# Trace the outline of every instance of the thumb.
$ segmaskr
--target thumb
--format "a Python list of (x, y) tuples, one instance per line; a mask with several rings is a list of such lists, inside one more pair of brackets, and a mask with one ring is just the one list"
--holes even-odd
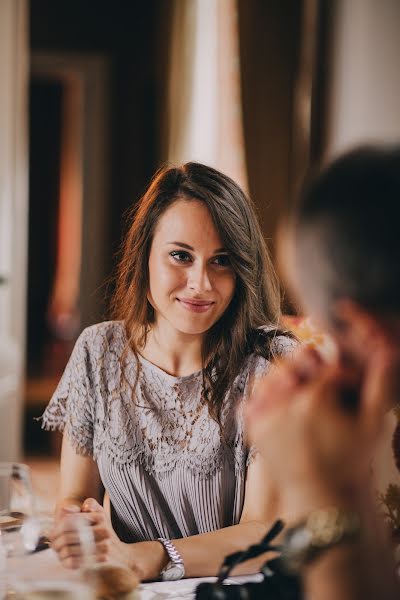
[(79, 513), (80, 512), (80, 508), (78, 505), (74, 504), (67, 504), (60, 507), (60, 514), (63, 515)]
[(87, 498), (83, 503), (81, 508), (82, 512), (98, 512), (103, 510), (103, 507), (93, 498)]

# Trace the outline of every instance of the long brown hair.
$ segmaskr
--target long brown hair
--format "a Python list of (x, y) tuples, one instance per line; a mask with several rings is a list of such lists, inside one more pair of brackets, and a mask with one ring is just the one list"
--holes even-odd
[[(180, 167), (163, 167), (157, 172), (139, 203), (132, 208), (129, 215), (129, 228), (123, 244), (117, 274), (115, 292), (112, 301), (112, 317), (124, 322), (129, 344), (135, 355), (138, 363), (138, 348), (145, 346), (147, 335), (154, 321), (154, 310), (147, 298), (149, 287), (149, 257), (154, 231), (161, 216), (172, 203), (179, 199), (203, 201), (208, 208), (236, 276), (235, 293), (229, 306), (220, 319), (206, 333), (203, 346), (204, 390), (211, 414), (219, 423), (222, 403), (227, 391), (242, 368), (245, 357), (253, 352), (270, 359), (273, 354), (272, 340), (276, 334), (280, 313), (280, 300), (279, 285), (253, 206), (240, 188), (232, 179), (212, 168), (196, 162), (189, 162)], [(271, 330), (259, 329), (269, 325)]]

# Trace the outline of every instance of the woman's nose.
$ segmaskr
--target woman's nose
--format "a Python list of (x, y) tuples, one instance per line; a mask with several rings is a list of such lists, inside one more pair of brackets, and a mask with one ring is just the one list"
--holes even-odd
[(202, 266), (195, 266), (190, 270), (188, 280), (188, 287), (194, 291), (198, 293), (202, 293), (206, 292), (211, 291), (212, 285), (207, 268)]

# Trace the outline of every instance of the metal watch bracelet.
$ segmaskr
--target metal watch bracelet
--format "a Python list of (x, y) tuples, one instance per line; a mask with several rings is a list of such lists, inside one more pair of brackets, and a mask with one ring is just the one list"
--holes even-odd
[(181, 579), (185, 576), (185, 571), (183, 559), (174, 545), (169, 539), (165, 538), (156, 538), (163, 546), (169, 557), (169, 562), (166, 566), (160, 573), (160, 575), (163, 581), (175, 581)]

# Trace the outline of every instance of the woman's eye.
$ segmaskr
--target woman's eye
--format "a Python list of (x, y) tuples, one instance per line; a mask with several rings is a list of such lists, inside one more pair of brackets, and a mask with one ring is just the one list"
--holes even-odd
[(219, 266), (227, 267), (231, 265), (230, 260), (228, 255), (219, 255), (215, 257), (214, 256), (213, 263), (218, 265)]
[(184, 251), (174, 251), (169, 254), (178, 262), (189, 262), (191, 259), (191, 257), (189, 253)]

